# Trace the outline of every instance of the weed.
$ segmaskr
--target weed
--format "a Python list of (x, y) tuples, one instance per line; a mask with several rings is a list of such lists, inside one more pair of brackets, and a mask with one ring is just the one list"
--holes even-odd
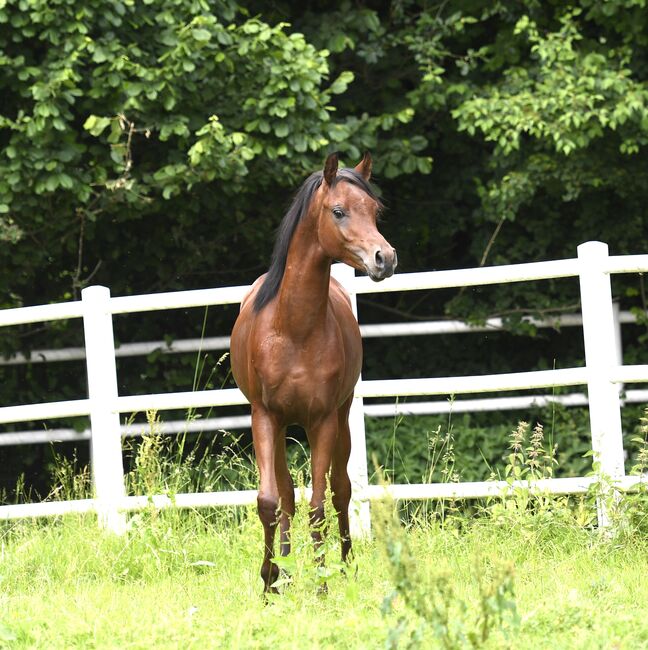
[(397, 616), (396, 624), (390, 628), (386, 641), (386, 648), (397, 649), (402, 643), (407, 647), (428, 647), (437, 646), (450, 650), (465, 648), (482, 648), (487, 641), (496, 634), (502, 642), (518, 628), (519, 621), (513, 587), (513, 570), (509, 564), (498, 564), (487, 577), (483, 560), (476, 558), (473, 573), (477, 578), (477, 593), (474, 599), (467, 599), (458, 593), (453, 575), (447, 571), (434, 568), (413, 550), (410, 539), (395, 511), (392, 503), (383, 500), (374, 509), (374, 528), (378, 543), (383, 550), (392, 578), (393, 588), (383, 600), (381, 610), (386, 617)]
[(526, 514), (531, 513), (536, 515), (535, 522), (542, 520), (554, 520), (568, 516), (570, 506), (567, 498), (550, 494), (527, 482), (553, 478), (556, 462), (556, 446), (546, 448), (542, 423), (537, 423), (532, 430), (527, 422), (521, 420), (509, 436), (509, 452), (504, 470), (504, 478), (508, 485), (499, 499), (486, 499), (485, 508), (487, 515), (495, 518), (502, 522), (513, 523), (514, 519), (522, 523), (530, 521)]
[(644, 534), (648, 533), (648, 485), (647, 481), (648, 471), (648, 407), (646, 407), (640, 419), (638, 431), (638, 435), (632, 437), (630, 442), (636, 447), (633, 464), (630, 471), (631, 474), (640, 478), (635, 491), (626, 493), (618, 506), (618, 519), (617, 526), (621, 531), (625, 530), (628, 535)]
[(552, 478), (554, 474), (554, 467), (557, 463), (556, 456), (557, 446), (552, 446), (547, 449), (544, 440), (544, 426), (538, 422), (530, 433), (530, 424), (524, 421), (520, 421), (515, 430), (511, 431), (509, 448), (511, 452), (508, 457), (508, 462), (505, 468), (505, 478), (510, 481), (533, 480)]
[(21, 473), (18, 477), (15, 488), (10, 492), (3, 489), (0, 490), (0, 505), (8, 504), (12, 502), (16, 504), (21, 503), (28, 503), (34, 500), (33, 490), (27, 486), (25, 474)]
[(646, 407), (640, 420), (639, 435), (630, 440), (637, 445), (637, 449), (635, 463), (632, 467), (631, 474), (639, 476), (645, 475), (648, 471), (648, 407)]
[[(455, 437), (451, 411), (448, 415), (444, 431), (440, 425), (435, 429), (426, 431), (427, 444), (426, 449), (426, 460), (420, 480), (424, 483), (442, 482), (447, 483), (458, 483), (461, 477), (457, 467), (455, 451)], [(436, 521), (450, 525), (456, 525), (463, 517), (462, 510), (458, 502), (453, 499), (446, 500), (429, 500), (400, 503), (400, 514), (409, 521), (422, 523)], [(394, 454), (392, 450), (392, 468), (386, 468), (378, 464), (375, 454), (373, 457), (376, 475), (380, 482), (392, 481), (396, 475)], [(401, 415), (393, 420), (392, 447), (395, 443), (396, 433), (404, 419)], [(399, 456), (404, 467), (406, 462)]]

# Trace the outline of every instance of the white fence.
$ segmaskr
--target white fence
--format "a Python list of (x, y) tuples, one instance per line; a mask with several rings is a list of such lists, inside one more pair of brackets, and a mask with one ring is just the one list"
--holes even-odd
[[(433, 414), (517, 410), (543, 407), (553, 403), (568, 407), (584, 407), (589, 403), (585, 391), (566, 394), (554, 395), (533, 394), (524, 396), (406, 402), (390, 401), (383, 403), (363, 404), (364, 414), (371, 417), (393, 417), (403, 415), (429, 415)], [(362, 338), (379, 338), (505, 331), (505, 324), (502, 318), (490, 318), (481, 326), (455, 320), (373, 324), (360, 324)], [(153, 341), (122, 344), (114, 350), (117, 358), (141, 356), (156, 352), (167, 355), (229, 350), (230, 336), (220, 336), (170, 341)], [(231, 415), (190, 420), (166, 420), (159, 423), (159, 433), (170, 434), (197, 432), (217, 432), (223, 430), (250, 429), (252, 418), (248, 415)], [(91, 429), (57, 428), (0, 433), (0, 446), (61, 442), (82, 442), (91, 439)], [(19, 353), (0, 359), (0, 366), (8, 366), (86, 360), (85, 346), (55, 350), (50, 349), (32, 350), (29, 356)], [(578, 314), (562, 314), (544, 320), (524, 316), (523, 321), (537, 328), (560, 328), (582, 326), (582, 316)], [(616, 301), (614, 307), (616, 354), (620, 366), (623, 360), (622, 337), (622, 325), (637, 323), (637, 317), (634, 313), (620, 310)], [(648, 390), (631, 389), (623, 392), (623, 403), (648, 403)], [(128, 421), (119, 426), (123, 437), (141, 436), (146, 426), (140, 422)]]
[[(368, 485), (363, 398), (450, 395), (585, 385), (588, 392), (593, 451), (599, 462), (601, 472), (622, 490), (631, 487), (638, 479), (624, 474), (619, 384), (648, 381), (648, 365), (623, 366), (618, 357), (610, 275), (616, 273), (648, 272), (648, 255), (609, 257), (606, 243), (589, 242), (578, 247), (578, 257), (574, 259), (464, 270), (399, 274), (378, 285), (365, 277), (356, 277), (349, 267), (335, 270), (355, 301), (356, 294), (434, 289), (574, 277), (580, 281), (586, 363), (584, 367), (480, 376), (359, 381), (350, 417), (353, 445), (349, 468), (354, 488), (352, 533), (359, 535), (369, 531), (369, 501), (388, 491), (395, 498), (419, 499), (436, 498), (473, 498), (499, 494), (508, 484), (501, 482), (375, 486)], [(54, 515), (70, 512), (97, 511), (101, 525), (118, 532), (125, 528), (125, 511), (147, 507), (148, 497), (125, 495), (121, 446), (120, 414), (145, 411), (224, 406), (245, 404), (245, 399), (237, 389), (128, 396), (118, 396), (112, 315), (240, 302), (247, 286), (111, 298), (108, 288), (91, 286), (83, 291), (81, 301), (0, 311), (0, 326), (73, 318), (83, 318), (88, 379), (88, 399), (5, 407), (0, 408), (0, 424), (89, 415), (91, 424), (91, 464), (96, 498), (84, 500), (0, 506), (0, 519)], [(160, 506), (192, 507), (247, 504), (255, 502), (255, 491), (175, 495), (173, 500), (161, 495), (153, 499)], [(538, 482), (538, 487), (553, 493), (584, 493), (595, 478), (550, 479)], [(608, 525), (606, 511), (599, 508), (599, 524)]]

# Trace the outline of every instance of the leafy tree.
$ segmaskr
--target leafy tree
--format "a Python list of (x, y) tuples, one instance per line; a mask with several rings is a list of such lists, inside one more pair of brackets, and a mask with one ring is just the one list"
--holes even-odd
[[(0, 0), (0, 307), (76, 298), (87, 283), (106, 283), (116, 295), (248, 282), (264, 270), (271, 250), (270, 239), (294, 188), (335, 148), (351, 163), (367, 148), (375, 154), (375, 175), (390, 211), (382, 229), (399, 250), (402, 271), (449, 268), (572, 257), (578, 244), (591, 238), (609, 242), (613, 254), (646, 252), (648, 96), (648, 14), (644, 0), (571, 0), (566, 2), (453, 0), (431, 2), (423, 0), (243, 3), (232, 0), (96, 0), (81, 4), (68, 0)], [(526, 313), (544, 314), (578, 308), (577, 283), (559, 281), (501, 287), (381, 297), (362, 304), (364, 319), (461, 317), (478, 321), (492, 315), (506, 316), (512, 332), (536, 335), (535, 340), (421, 345), (407, 341), (367, 356), (366, 376), (487, 371), (566, 365), (582, 355), (582, 345), (573, 338), (537, 333), (520, 319)], [(7, 402), (78, 394), (80, 378), (58, 379), (34, 367), (2, 371)], [(79, 329), (62, 323), (45, 327), (14, 328), (0, 338), (0, 353), (78, 343)], [(169, 369), (156, 357), (146, 370), (125, 365), (128, 389), (149, 391), (193, 380), (192, 360)], [(118, 323), (117, 336), (122, 340), (197, 335), (181, 316), (171, 315), (153, 324), (144, 318), (136, 328)], [(614, 289), (626, 308), (646, 309), (646, 292), (641, 278), (615, 279)], [(232, 315), (210, 316), (209, 331), (228, 331)], [(629, 358), (643, 359), (639, 339), (626, 342)]]

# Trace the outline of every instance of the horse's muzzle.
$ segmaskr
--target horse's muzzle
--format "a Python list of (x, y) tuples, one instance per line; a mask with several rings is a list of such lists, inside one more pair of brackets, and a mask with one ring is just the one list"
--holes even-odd
[(376, 282), (381, 281), (393, 275), (398, 263), (396, 250), (392, 248), (379, 248), (374, 253), (373, 259), (369, 263), (365, 263), (365, 267), (368, 274), (371, 279)]

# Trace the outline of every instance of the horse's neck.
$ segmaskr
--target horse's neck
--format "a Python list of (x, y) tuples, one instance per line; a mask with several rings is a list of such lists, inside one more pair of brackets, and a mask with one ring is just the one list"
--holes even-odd
[(325, 256), (317, 241), (314, 224), (303, 223), (298, 226), (289, 249), (284, 274), (279, 291), (277, 311), (274, 320), (281, 329), (295, 339), (304, 339), (325, 324), (329, 293), (331, 260)]

